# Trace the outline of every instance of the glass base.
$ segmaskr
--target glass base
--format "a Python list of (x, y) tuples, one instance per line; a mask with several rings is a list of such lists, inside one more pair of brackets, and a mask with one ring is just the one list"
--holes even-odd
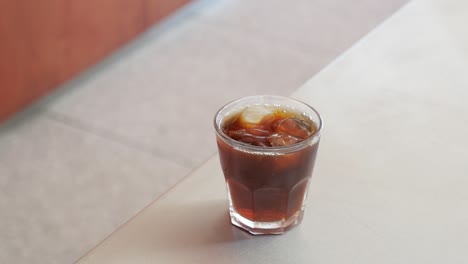
[(236, 226), (254, 235), (280, 234), (284, 233), (301, 222), (303, 218), (304, 210), (300, 210), (288, 219), (280, 221), (268, 222), (255, 222), (248, 219), (240, 215), (235, 209), (231, 207), (230, 209), (231, 223)]

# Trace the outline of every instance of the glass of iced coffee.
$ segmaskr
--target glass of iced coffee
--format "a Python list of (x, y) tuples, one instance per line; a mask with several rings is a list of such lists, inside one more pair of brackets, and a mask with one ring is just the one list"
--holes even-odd
[(286, 97), (265, 95), (247, 97), (227, 104), (216, 113), (214, 121), (221, 164), (227, 186), (231, 220), (233, 224), (253, 234), (281, 234), (301, 222), (303, 216), (308, 187), (311, 177), (317, 153), (322, 125), (322, 118), (315, 109), (305, 103)]

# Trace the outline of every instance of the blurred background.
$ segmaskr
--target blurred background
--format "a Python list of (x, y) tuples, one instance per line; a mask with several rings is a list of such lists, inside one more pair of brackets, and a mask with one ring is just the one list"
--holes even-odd
[(407, 0), (248, 0), (137, 0), (32, 1), (0, 0), (0, 263), (71, 263), (85, 253), (119, 226), (197, 167), (216, 152), (212, 122), (215, 111), (227, 102), (247, 95), (260, 94), (288, 95), (403, 5)]

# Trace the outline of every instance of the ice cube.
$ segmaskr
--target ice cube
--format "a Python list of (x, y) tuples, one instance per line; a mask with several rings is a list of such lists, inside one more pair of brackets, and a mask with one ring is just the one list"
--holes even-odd
[(312, 127), (307, 121), (296, 118), (286, 118), (286, 119), (279, 121), (276, 127), (275, 131), (278, 133), (282, 133), (287, 134), (296, 138), (303, 140), (309, 137), (312, 133)]
[(250, 133), (244, 129), (240, 129), (238, 130), (228, 131), (227, 134), (228, 136), (237, 141), (243, 142), (249, 144), (259, 146), (268, 146), (267, 137), (262, 135), (255, 135)]
[(281, 146), (287, 146), (292, 145), (301, 141), (300, 139), (290, 135), (282, 133), (275, 133), (268, 137), (267, 140), (270, 145), (274, 147)]
[(235, 140), (239, 140), (243, 135), (247, 133), (245, 129), (241, 129), (237, 130), (225, 131), (226, 134), (231, 138)]
[(248, 107), (244, 110), (242, 112), (240, 116), (240, 120), (242, 124), (247, 126), (248, 127), (260, 123), (264, 117), (265, 117), (272, 114), (272, 111), (265, 106), (261, 105), (254, 105)]
[(268, 145), (267, 138), (263, 136), (258, 136), (247, 133), (246, 133), (237, 141), (240, 141), (249, 144), (259, 146), (263, 146)]
[(253, 135), (260, 136), (268, 136), (273, 133), (272, 132), (259, 127), (252, 127), (254, 128), (247, 129), (247, 132)]

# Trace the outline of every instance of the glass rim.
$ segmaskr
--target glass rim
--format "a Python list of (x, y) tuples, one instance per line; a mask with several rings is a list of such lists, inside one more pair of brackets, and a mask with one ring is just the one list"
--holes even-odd
[[(294, 99), (290, 97), (274, 95), (255, 95), (241, 98), (228, 102), (217, 111), (214, 117), (214, 124), (216, 133), (224, 142), (233, 147), (237, 149), (243, 150), (247, 150), (252, 152), (271, 153), (285, 153), (294, 152), (302, 149), (314, 143), (319, 139), (320, 135), (323, 125), (323, 121), (322, 117), (316, 109), (308, 104), (300, 100)], [(259, 98), (288, 100), (293, 101), (302, 105), (310, 110), (316, 115), (318, 120), (313, 120), (317, 126), (317, 130), (309, 137), (303, 141), (287, 146), (268, 147), (260, 146), (256, 146), (246, 143), (234, 140), (228, 136), (222, 131), (221, 127), (222, 121), (226, 117), (221, 117), (220, 123), (217, 122), (221, 112), (238, 103), (242, 101), (247, 101), (250, 99), (254, 99)], [(307, 113), (304, 113), (309, 116), (311, 116)], [(244, 105), (248, 107), (248, 104)]]

